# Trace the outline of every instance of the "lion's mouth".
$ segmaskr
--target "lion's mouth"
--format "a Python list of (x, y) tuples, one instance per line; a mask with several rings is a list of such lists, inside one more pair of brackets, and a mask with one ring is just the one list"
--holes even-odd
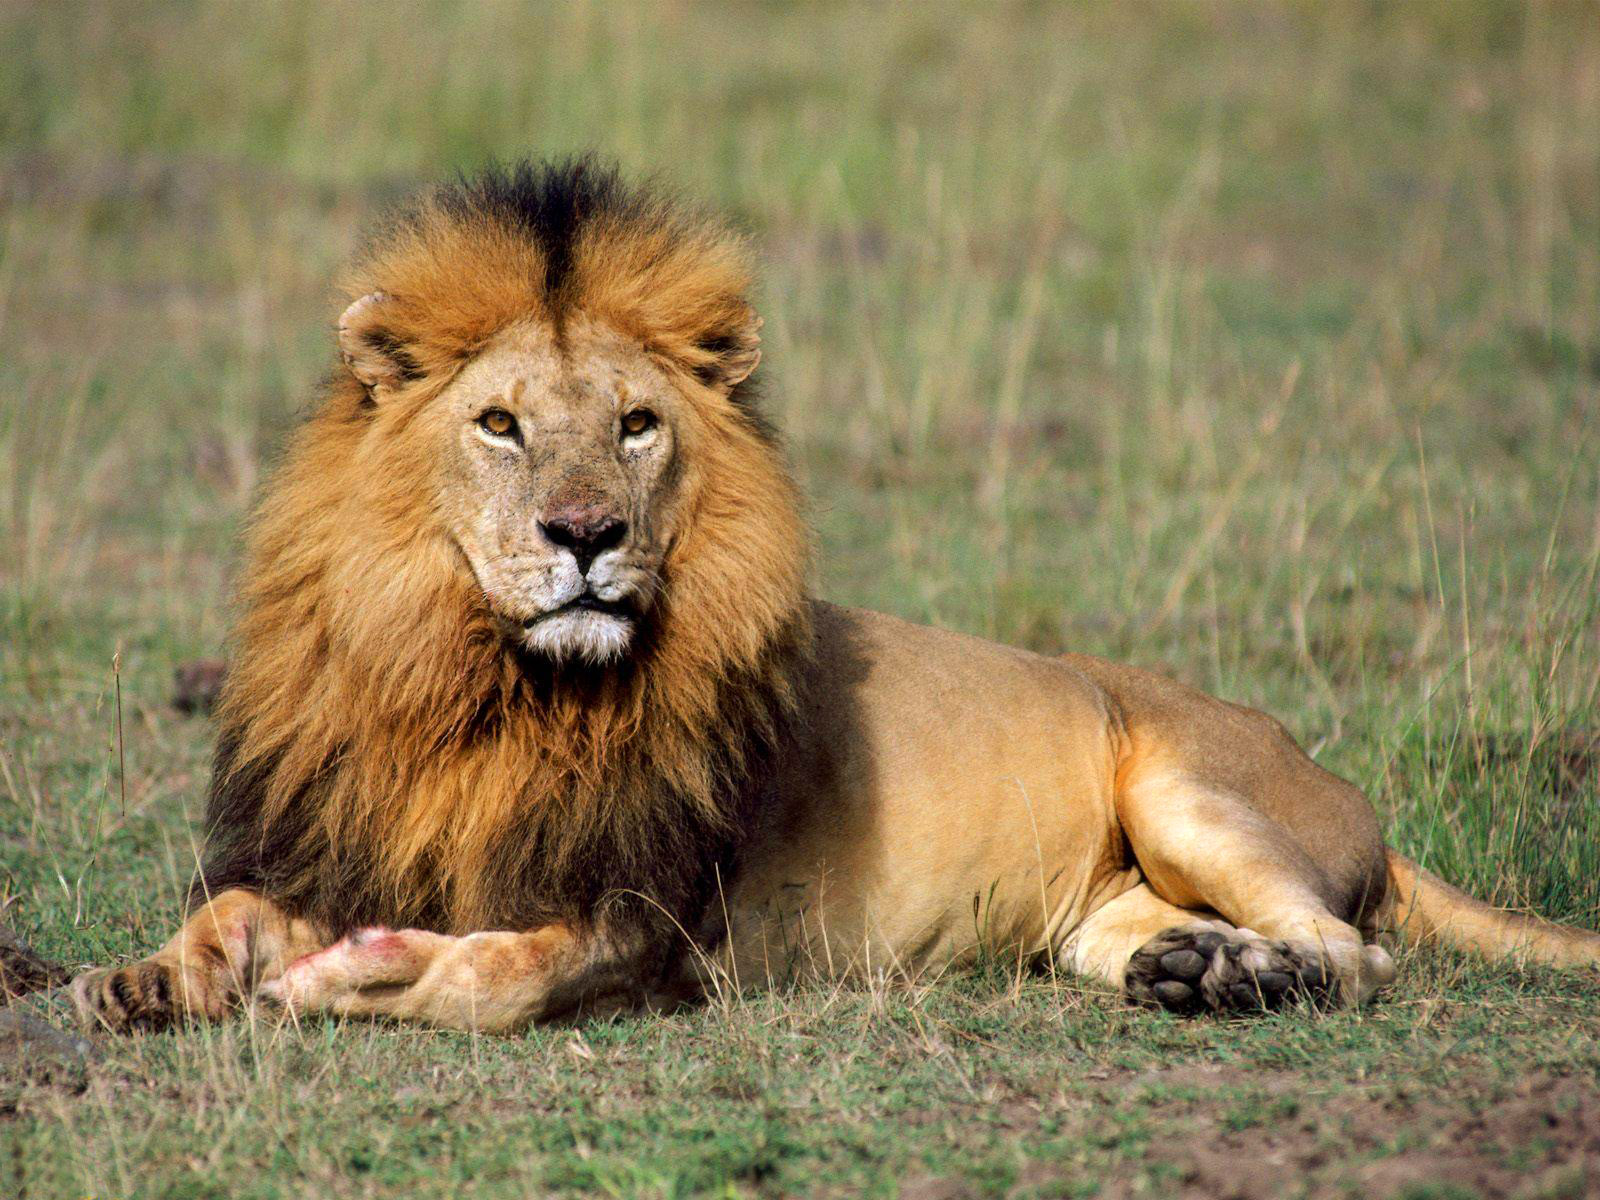
[(541, 614), (523, 623), (525, 628), (531, 628), (549, 619), (578, 612), (592, 612), (632, 621), (635, 615), (632, 606), (624, 600), (609, 601), (587, 592), (564, 604)]
[(577, 660), (599, 668), (615, 663), (626, 657), (637, 627), (637, 609), (625, 600), (605, 600), (588, 591), (561, 605), (522, 623), (520, 642), (524, 649), (558, 662)]

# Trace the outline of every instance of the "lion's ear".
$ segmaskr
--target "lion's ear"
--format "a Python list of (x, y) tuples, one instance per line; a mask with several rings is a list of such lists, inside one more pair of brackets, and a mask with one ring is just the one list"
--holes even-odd
[(342, 357), (349, 370), (376, 401), (403, 385), (422, 376), (417, 362), (393, 327), (393, 299), (383, 292), (372, 292), (354, 301), (341, 316), (338, 327), (338, 337)]
[(759, 332), (763, 324), (763, 319), (747, 308), (739, 320), (700, 340), (698, 347), (709, 356), (696, 370), (697, 376), (708, 385), (729, 393), (756, 369), (761, 357)]

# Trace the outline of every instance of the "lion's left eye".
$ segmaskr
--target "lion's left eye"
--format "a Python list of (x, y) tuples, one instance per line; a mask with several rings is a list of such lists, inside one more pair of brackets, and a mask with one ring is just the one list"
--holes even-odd
[(657, 425), (657, 419), (654, 413), (646, 409), (634, 409), (625, 414), (621, 420), (622, 433), (626, 436), (637, 436), (646, 432)]
[(516, 439), (518, 431), (517, 422), (510, 413), (503, 409), (496, 408), (488, 410), (478, 417), (477, 423), (484, 431), (496, 437)]

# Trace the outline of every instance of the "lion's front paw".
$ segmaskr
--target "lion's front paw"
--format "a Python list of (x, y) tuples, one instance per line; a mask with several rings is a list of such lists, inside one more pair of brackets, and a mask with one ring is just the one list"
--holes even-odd
[(1324, 1002), (1337, 1001), (1338, 991), (1334, 976), (1321, 956), (1216, 921), (1166, 930), (1141, 947), (1131, 958), (1124, 977), (1127, 993), (1134, 1002), (1180, 1012), (1256, 1012), (1274, 1009), (1297, 997)]
[(224, 1006), (209, 996), (202, 982), (194, 977), (185, 978), (178, 968), (155, 959), (146, 959), (122, 967), (93, 969), (76, 977), (70, 991), (79, 1017), (87, 1024), (116, 1032), (153, 1031), (164, 1029), (189, 1016), (221, 1017)]

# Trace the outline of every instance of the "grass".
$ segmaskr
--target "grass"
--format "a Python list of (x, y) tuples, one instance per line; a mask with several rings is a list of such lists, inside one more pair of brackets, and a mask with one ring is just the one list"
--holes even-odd
[[(1147, 664), (1282, 717), (1323, 763), (1369, 790), (1399, 847), (1480, 896), (1600, 926), (1600, 11), (1592, 4), (687, 6), (136, 3), (10, 5), (0, 9), (0, 916), (51, 956), (86, 963), (146, 952), (172, 927), (192, 864), (209, 729), (167, 707), (173, 665), (222, 647), (235, 536), (263, 464), (331, 362), (332, 276), (374, 212), (415, 185), (487, 158), (597, 147), (734, 212), (764, 248), (768, 400), (813, 500), (825, 596), (1050, 651), (1077, 648)], [(502, 1041), (389, 1028), (240, 1023), (108, 1045), (82, 1091), (26, 1086), (0, 1108), (0, 1194), (34, 1197), (535, 1194), (1124, 1195), (1213, 1188), (1206, 1155), (1261, 1158), (1259, 1138), (1283, 1129), (1281, 1193), (1493, 1193), (1511, 1163), (1547, 1196), (1593, 1187), (1573, 1152), (1535, 1139), (1503, 1144), (1476, 1121), (1564, 1080), (1593, 1095), (1600, 1077), (1600, 982), (1413, 953), (1390, 1000), (1366, 1012), (1232, 1024), (1172, 1021), (1051, 980), (980, 971), (925, 986), (803, 991)], [(1434, 1164), (1452, 1149), (1489, 1165), (1463, 1182)]]

